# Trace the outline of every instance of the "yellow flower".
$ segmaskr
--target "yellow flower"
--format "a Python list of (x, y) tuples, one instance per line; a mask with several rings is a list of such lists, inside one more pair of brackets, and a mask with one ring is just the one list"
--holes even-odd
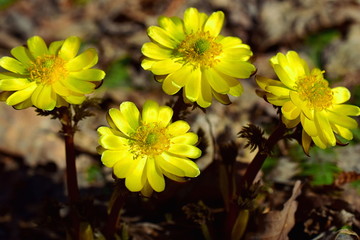
[(162, 83), (162, 87), (165, 93), (172, 95), (176, 93), (182, 88), (184, 88), (183, 95), (185, 100), (195, 102), (200, 106), (204, 108), (211, 106), (213, 97), (225, 105), (231, 103), (227, 94), (235, 96), (240, 96), (243, 91), (242, 85), (236, 78), (248, 78), (255, 70), (255, 66), (248, 62), (252, 54), (250, 47), (242, 42), (242, 40), (236, 37), (225, 37), (219, 34), (224, 22), (224, 14), (220, 11), (213, 13), (209, 16), (204, 13), (200, 13), (194, 8), (190, 8), (185, 11), (183, 20), (177, 17), (160, 17), (158, 20), (159, 26), (152, 26), (148, 28), (148, 34), (152, 41), (144, 44), (142, 48), (142, 53), (146, 56), (142, 62), (142, 66), (145, 70), (149, 70), (156, 75), (156, 79)]
[(23, 109), (32, 106), (45, 110), (52, 110), (56, 107), (66, 106), (69, 104), (81, 104), (85, 99), (85, 95), (93, 92), (97, 84), (92, 82), (101, 81), (105, 75), (103, 71), (96, 69), (90, 69), (98, 62), (98, 57), (95, 49), (88, 49), (77, 56), (81, 43), (79, 37), (70, 37), (63, 41), (56, 41), (52, 43), (47, 47), (43, 39), (37, 35), (27, 40), (27, 47), (19, 46), (12, 49), (11, 54), (16, 58), (8, 57), (2, 57), (0, 60), (0, 66), (10, 72), (0, 72), (0, 100), (4, 101), (9, 105), (13, 106), (17, 109)]
[(352, 140), (353, 134), (349, 129), (357, 128), (357, 121), (348, 116), (360, 116), (360, 108), (355, 105), (342, 104), (350, 99), (350, 91), (344, 87), (340, 87), (330, 88), (328, 82), (323, 76), (324, 71), (315, 68), (310, 71), (306, 62), (299, 57), (297, 53), (293, 51), (289, 51), (286, 55), (279, 53), (270, 59), (271, 64), (280, 81), (257, 76), (257, 83), (265, 92), (266, 97), (269, 102), (277, 106), (281, 106), (282, 115), (283, 121), (288, 128), (295, 127), (300, 121), (303, 128), (302, 137), (302, 145), (307, 154), (312, 140), (318, 146), (323, 149), (335, 145), (337, 141), (335, 133), (348, 140)]
[(113, 169), (115, 175), (119, 178), (125, 178), (125, 185), (131, 191), (135, 192), (140, 191), (146, 196), (150, 195), (153, 190), (160, 192), (164, 190), (165, 186), (164, 175), (169, 178), (176, 181), (184, 181), (183, 177), (196, 177), (200, 173), (198, 167), (190, 158), (194, 159), (200, 157), (201, 153), (200, 149), (194, 146), (198, 142), (198, 137), (195, 133), (189, 132), (190, 126), (184, 121), (181, 120), (171, 123), (173, 111), (169, 106), (159, 106), (155, 101), (146, 101), (141, 114), (133, 102), (124, 102), (120, 105), (120, 109), (113, 108), (109, 110), (107, 121), (111, 127), (102, 127), (98, 128), (100, 146), (99, 151), (102, 155), (101, 159), (104, 165)]

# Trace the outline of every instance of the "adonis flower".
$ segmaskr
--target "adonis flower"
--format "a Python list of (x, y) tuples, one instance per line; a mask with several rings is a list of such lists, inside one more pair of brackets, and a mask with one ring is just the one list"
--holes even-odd
[(160, 17), (158, 20), (159, 26), (152, 26), (148, 28), (148, 34), (152, 41), (144, 44), (142, 48), (142, 53), (146, 56), (142, 62), (142, 66), (145, 70), (149, 70), (156, 75), (156, 79), (162, 83), (162, 87), (165, 93), (172, 95), (176, 93), (182, 88), (184, 88), (183, 95), (185, 100), (195, 102), (200, 106), (205, 108), (211, 106), (213, 96), (223, 104), (231, 103), (227, 95), (240, 96), (243, 90), (242, 86), (236, 78), (248, 78), (255, 70), (255, 66), (248, 62), (252, 54), (250, 47), (242, 42), (242, 40), (236, 37), (225, 37), (219, 34), (222, 28), (224, 21), (224, 14), (220, 11), (213, 13), (209, 16), (204, 13), (199, 13), (197, 9), (193, 8), (188, 8), (184, 14), (184, 20), (177, 17)]
[(315, 68), (310, 71), (308, 66), (304, 60), (299, 57), (297, 53), (293, 51), (289, 51), (286, 55), (279, 53), (270, 59), (271, 64), (280, 81), (257, 76), (257, 84), (264, 90), (268, 101), (277, 106), (281, 106), (283, 121), (289, 128), (296, 126), (300, 121), (303, 128), (302, 137), (302, 144), (304, 149), (307, 154), (312, 140), (319, 148), (324, 148), (335, 145), (337, 141), (335, 133), (348, 140), (352, 139), (353, 135), (350, 129), (357, 128), (357, 121), (348, 116), (360, 116), (360, 108), (355, 105), (342, 104), (350, 99), (350, 91), (344, 87), (340, 87), (330, 88), (328, 81), (324, 79), (323, 74), (325, 72)]
[(104, 165), (112, 168), (115, 175), (120, 179), (125, 178), (125, 185), (131, 191), (135, 192), (140, 191), (146, 196), (150, 195), (153, 190), (160, 192), (164, 190), (165, 186), (164, 175), (169, 178), (176, 181), (184, 181), (183, 177), (195, 177), (199, 175), (199, 168), (190, 158), (194, 159), (200, 157), (201, 153), (200, 149), (194, 146), (198, 142), (198, 137), (195, 133), (189, 132), (190, 126), (184, 121), (181, 120), (171, 123), (173, 111), (169, 106), (159, 106), (155, 101), (146, 101), (141, 114), (133, 102), (124, 102), (120, 105), (120, 109), (113, 108), (109, 110), (107, 121), (111, 127), (100, 127), (98, 130), (99, 136), (99, 151), (102, 155), (101, 159)]
[(95, 49), (88, 49), (77, 56), (81, 43), (79, 37), (70, 37), (63, 41), (56, 41), (47, 46), (42, 38), (38, 36), (34, 36), (27, 40), (27, 47), (19, 46), (12, 49), (11, 54), (16, 58), (8, 57), (2, 57), (0, 60), (0, 66), (10, 72), (0, 72), (0, 100), (4, 101), (9, 105), (13, 106), (18, 109), (22, 109), (33, 106), (43, 110), (52, 110), (56, 107), (65, 106), (69, 104), (81, 104), (85, 99), (85, 94), (92, 93), (97, 85), (95, 82), (101, 81), (105, 75), (103, 71), (96, 69), (90, 69), (98, 62), (98, 57)]

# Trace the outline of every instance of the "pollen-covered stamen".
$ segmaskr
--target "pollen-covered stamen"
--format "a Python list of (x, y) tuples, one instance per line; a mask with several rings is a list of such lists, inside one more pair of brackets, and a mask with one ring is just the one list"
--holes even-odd
[(65, 67), (65, 60), (57, 56), (53, 55), (44, 55), (36, 58), (29, 67), (28, 70), (30, 75), (30, 79), (39, 83), (47, 84), (51, 84), (59, 80), (63, 79), (67, 77), (68, 72)]
[(158, 155), (167, 150), (170, 146), (170, 139), (166, 132), (166, 128), (161, 127), (154, 123), (152, 124), (142, 124), (133, 135), (131, 135), (129, 140), (130, 150), (136, 157), (141, 156), (153, 156)]
[(211, 67), (219, 61), (217, 58), (222, 52), (222, 45), (215, 41), (217, 37), (211, 36), (209, 32), (205, 32), (199, 31), (201, 32), (194, 33), (186, 36), (186, 38), (181, 42), (176, 50), (176, 54), (183, 58), (183, 61), (191, 64), (197, 67)]
[(328, 81), (323, 78), (323, 72), (318, 69), (313, 69), (310, 75), (305, 76), (298, 79), (297, 83), (297, 90), (302, 100), (307, 102), (308, 107), (318, 110), (322, 110), (327, 108), (332, 105), (333, 95), (331, 89), (328, 85)]

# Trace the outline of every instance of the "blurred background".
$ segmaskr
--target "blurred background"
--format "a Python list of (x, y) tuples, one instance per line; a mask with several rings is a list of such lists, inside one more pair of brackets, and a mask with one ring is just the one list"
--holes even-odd
[[(325, 75), (331, 86), (346, 86), (352, 93), (351, 104), (360, 106), (360, 0), (354, 0), (206, 0), (47, 0), (0, 0), (0, 57), (10, 55), (11, 48), (26, 44), (26, 39), (38, 34), (48, 43), (75, 35), (83, 40), (83, 49), (93, 47), (98, 50), (99, 60), (97, 67), (105, 71), (107, 75), (102, 86), (92, 95), (103, 99), (99, 109), (94, 109), (95, 116), (82, 121), (76, 137), (78, 179), (84, 201), (81, 210), (85, 219), (93, 219), (90, 224), (95, 228), (102, 225), (113, 182), (110, 169), (103, 167), (96, 152), (97, 140), (96, 128), (106, 124), (105, 115), (109, 108), (116, 107), (123, 101), (133, 101), (140, 106), (149, 98), (164, 104), (174, 99), (161, 91), (161, 85), (154, 80), (152, 74), (141, 68), (141, 45), (149, 41), (146, 32), (147, 26), (156, 25), (158, 16), (182, 16), (185, 8), (194, 7), (208, 14), (221, 9), (225, 14), (225, 23), (222, 34), (226, 36), (237, 36), (250, 46), (254, 54), (252, 61), (257, 68), (257, 74), (271, 78), (277, 78), (267, 61), (278, 52), (297, 51), (313, 67), (318, 67), (325, 70)], [(64, 183), (65, 154), (63, 141), (59, 133), (60, 125), (57, 121), (36, 115), (34, 109), (17, 111), (1, 102), (0, 107), (0, 239), (65, 239), (63, 218), (66, 214), (66, 193)], [(207, 180), (211, 179), (212, 163), (215, 155), (214, 144), (232, 141), (239, 147), (238, 162), (246, 165), (255, 154), (243, 148), (244, 140), (237, 138), (237, 133), (250, 122), (268, 130), (277, 124), (277, 113), (273, 107), (255, 95), (256, 84), (253, 78), (241, 81), (246, 91), (240, 98), (233, 98), (233, 104), (227, 107), (215, 102), (204, 114), (198, 108), (187, 116), (194, 132), (202, 133), (204, 155), (197, 162), (202, 170), (209, 171), (189, 190), (182, 186), (179, 192), (172, 190), (156, 196), (158, 202), (139, 200), (135, 194), (130, 197), (124, 211), (124, 220), (133, 239), (203, 239), (198, 225), (186, 221), (186, 217), (181, 210), (182, 204), (202, 200), (210, 207), (216, 208), (219, 202), (218, 187), (211, 186)], [(268, 159), (264, 167), (264, 180), (272, 190), (267, 193), (266, 207), (278, 207), (286, 201), (294, 178), (304, 179), (312, 186), (332, 185), (340, 171), (360, 173), (360, 132), (357, 128), (354, 132), (354, 140), (346, 147), (336, 147), (327, 151), (313, 150), (310, 157), (306, 157), (295, 143), (280, 142), (274, 157)], [(292, 239), (306, 239), (310, 236), (316, 236), (335, 226), (350, 225), (356, 229), (360, 229), (360, 183), (355, 183), (341, 191), (340, 196), (322, 195), (314, 190), (306, 195), (312, 204), (306, 208), (303, 215), (295, 215), (296, 223), (301, 222), (291, 232)], [(345, 208), (352, 220), (340, 220), (345, 216), (336, 214)], [(191, 236), (186, 235), (183, 230), (193, 232)], [(299, 200), (304, 208), (308, 202)], [(301, 224), (311, 219), (308, 225)], [(201, 191), (194, 195), (200, 186)], [(326, 221), (330, 215), (333, 220)], [(169, 182), (167, 188), (173, 187)]]

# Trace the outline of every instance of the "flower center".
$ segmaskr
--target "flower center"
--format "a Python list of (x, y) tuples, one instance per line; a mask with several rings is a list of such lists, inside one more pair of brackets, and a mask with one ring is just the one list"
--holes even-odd
[(332, 105), (333, 94), (330, 87), (328, 86), (328, 82), (323, 77), (323, 72), (318, 69), (313, 69), (310, 75), (299, 78), (297, 82), (296, 81), (297, 86), (297, 90), (300, 96), (301, 100), (306, 101), (309, 107), (320, 111), (327, 108)]
[(65, 67), (65, 62), (66, 61), (61, 58), (54, 55), (44, 55), (36, 58), (29, 67), (28, 70), (30, 75), (30, 79), (37, 82), (38, 83), (47, 84), (51, 84), (59, 80), (63, 79), (67, 77), (68, 72)]
[(130, 152), (136, 156), (134, 157), (143, 156), (153, 156), (158, 155), (167, 150), (170, 146), (170, 141), (169, 137), (166, 133), (166, 128), (160, 127), (156, 124), (142, 124), (135, 133), (130, 136), (129, 142), (130, 148)]
[(209, 32), (205, 32), (199, 31), (199, 32), (187, 35), (185, 39), (181, 42), (176, 50), (177, 54), (181, 56), (185, 62), (193, 64), (196, 67), (211, 67), (219, 61), (216, 57), (222, 53), (222, 48), (221, 44), (216, 42), (214, 37), (209, 34)]

